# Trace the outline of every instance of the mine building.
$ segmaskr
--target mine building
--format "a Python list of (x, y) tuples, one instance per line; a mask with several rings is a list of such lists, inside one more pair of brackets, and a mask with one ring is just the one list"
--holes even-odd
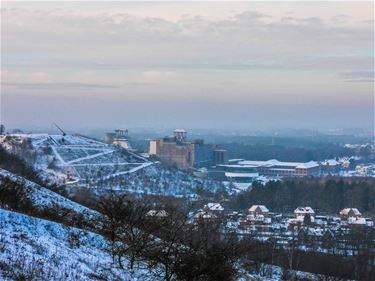
[(216, 149), (214, 145), (204, 143), (204, 140), (200, 139), (189, 141), (187, 139), (187, 132), (183, 129), (175, 129), (173, 135), (174, 136), (168, 136), (150, 141), (149, 152), (150, 155), (155, 157), (163, 163), (167, 165), (186, 170), (189, 169), (207, 167), (211, 166), (215, 161), (219, 161), (225, 163), (227, 156), (226, 150)]

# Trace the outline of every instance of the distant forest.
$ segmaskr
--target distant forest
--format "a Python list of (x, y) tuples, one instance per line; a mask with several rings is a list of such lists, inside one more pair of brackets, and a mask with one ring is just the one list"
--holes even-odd
[[(358, 138), (351, 136), (321, 136), (306, 138), (308, 137), (288, 137), (254, 136), (208, 135), (189, 135), (189, 139), (203, 138), (206, 143), (216, 144), (223, 148), (227, 149), (229, 154), (229, 158), (239, 158), (251, 160), (263, 160), (276, 159), (282, 161), (289, 161), (304, 162), (313, 160), (317, 161), (339, 157), (348, 156), (353, 156), (357, 153), (354, 149), (345, 148), (342, 144), (349, 143), (366, 143), (370, 140), (366, 138)], [(141, 135), (136, 135), (130, 141), (132, 146), (137, 149), (147, 152), (149, 147), (148, 137)]]
[(264, 186), (256, 182), (251, 191), (247, 191), (236, 196), (230, 202), (228, 207), (237, 210), (242, 210), (248, 208), (254, 204), (264, 204), (273, 212), (288, 212), (292, 213), (295, 208), (299, 206), (310, 206), (314, 209), (316, 213), (325, 214), (337, 214), (342, 209), (346, 207), (357, 207), (363, 214), (370, 215), (375, 215), (375, 178), (343, 178), (332, 177), (328, 178), (318, 178), (278, 181), (273, 181), (269, 182)]
[(296, 146), (277, 145), (255, 144), (227, 143), (227, 144), (220, 145), (228, 150), (229, 156), (231, 158), (239, 158), (251, 160), (263, 160), (276, 159), (282, 161), (288, 161), (305, 162), (313, 160), (318, 161), (326, 159), (330, 159), (338, 157), (349, 156), (349, 157), (355, 155), (355, 151), (338, 145), (327, 143), (312, 147)]

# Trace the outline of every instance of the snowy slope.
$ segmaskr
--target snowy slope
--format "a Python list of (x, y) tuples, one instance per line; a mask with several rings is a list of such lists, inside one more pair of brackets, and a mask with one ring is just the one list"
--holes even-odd
[[(31, 217), (17, 213), (0, 209), (0, 280), (64, 280), (68, 281), (79, 280), (146, 280), (142, 274), (143, 272), (139, 270), (131, 275), (127, 272), (120, 270), (113, 265), (111, 261), (111, 257), (106, 250), (107, 244), (106, 240), (99, 235), (75, 228), (67, 227), (57, 223)], [(99, 279), (99, 276), (103, 276), (107, 279)]]
[(23, 185), (26, 189), (27, 193), (33, 204), (37, 209), (42, 210), (46, 208), (51, 208), (56, 206), (73, 211), (77, 213), (80, 213), (89, 217), (96, 216), (98, 213), (77, 203), (70, 200), (35, 183), (18, 176), (10, 172), (0, 168), (0, 185), (2, 177), (8, 178), (15, 182)]
[(59, 135), (37, 134), (13, 134), (11, 135), (0, 136), (0, 145), (9, 152), (18, 156), (32, 166), (41, 178), (50, 184), (54, 184), (58, 186), (85, 187), (96, 189), (101, 192), (108, 190), (114, 190), (142, 195), (149, 194), (197, 198), (197, 187), (212, 192), (225, 189), (225, 186), (218, 182), (197, 177), (191, 174), (166, 167), (157, 162), (151, 162), (143, 157), (131, 151), (96, 141), (82, 136), (70, 135), (63, 136)]
[[(9, 211), (0, 209), (0, 280), (9, 281), (24, 280), (85, 281), (104, 280), (113, 281), (160, 280), (148, 270), (136, 268), (133, 273), (117, 268), (112, 262), (112, 258), (107, 250), (109, 246), (104, 238), (97, 234), (79, 229)], [(274, 281), (279, 279), (251, 279), (251, 275), (246, 274), (247, 279), (239, 278), (240, 281), (251, 280)], [(128, 261), (124, 260), (125, 267)]]
[(16, 155), (25, 161), (34, 168), (43, 179), (50, 183), (60, 185), (71, 184), (90, 185), (95, 186), (99, 178), (103, 176), (103, 180), (135, 172), (153, 164), (146, 159), (128, 150), (94, 140), (90, 138), (78, 135), (67, 135), (29, 134), (11, 134), (0, 136), (0, 145), (8, 152)]

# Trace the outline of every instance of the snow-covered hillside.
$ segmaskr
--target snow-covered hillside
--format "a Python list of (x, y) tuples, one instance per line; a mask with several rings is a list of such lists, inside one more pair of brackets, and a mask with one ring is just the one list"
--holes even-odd
[(96, 212), (70, 200), (35, 183), (18, 176), (10, 172), (0, 168), (0, 183), (1, 185), (5, 178), (10, 180), (23, 186), (28, 197), (31, 201), (35, 209), (40, 210), (57, 207), (68, 210), (87, 216), (89, 218), (97, 215)]
[[(54, 222), (33, 217), (15, 212), (0, 209), (0, 280), (8, 281), (23, 280), (65, 280), (69, 281), (78, 280), (159, 280), (155, 277), (159, 272), (159, 266), (151, 270), (139, 263), (132, 272), (119, 269), (117, 263), (113, 264), (109, 249), (108, 242), (101, 236), (86, 230), (70, 227)], [(88, 219), (99, 214), (94, 211), (82, 206), (59, 195), (41, 186), (17, 176), (0, 168), (0, 186), (7, 179), (23, 185), (35, 208), (41, 210), (49, 209), (56, 212), (56, 206), (72, 211), (76, 214), (81, 214)], [(250, 280), (275, 281), (281, 279), (281, 269), (273, 267), (267, 277), (255, 277), (256, 273), (247, 271), (239, 267), (240, 276), (237, 280), (241, 281)], [(123, 264), (125, 269), (128, 261), (124, 259)], [(314, 278), (302, 280), (319, 280)], [(303, 272), (303, 277), (308, 276)]]
[(125, 149), (110, 145), (79, 135), (67, 135), (29, 134), (0, 135), (0, 145), (9, 152), (17, 155), (21, 158), (25, 160), (37, 170), (41, 177), (53, 184), (86, 184), (95, 185), (99, 179), (109, 179), (116, 176), (125, 175), (142, 169), (153, 164), (139, 155)]
[[(66, 226), (53, 222), (32, 217), (15, 212), (0, 209), (0, 280), (8, 281), (25, 280), (83, 281), (104, 280), (111, 281), (120, 280), (125, 281), (158, 280), (156, 276), (145, 269), (136, 268), (133, 272), (119, 269), (113, 262), (108, 250), (109, 246), (107, 241), (100, 235), (76, 228)], [(273, 277), (262, 277), (243, 272), (239, 275), (238, 281), (252, 280), (271, 281), (281, 280), (281, 268), (271, 267)], [(123, 260), (125, 268), (129, 261)], [(315, 280), (314, 278), (304, 280)]]
[(224, 185), (220, 182), (215, 181), (205, 178), (199, 178), (180, 170), (170, 169), (159, 164), (155, 164), (136, 173), (129, 174), (126, 178), (113, 178), (107, 183), (114, 189), (125, 189), (132, 193), (166, 195), (180, 197), (190, 197), (195, 198), (197, 195), (198, 189), (200, 189), (212, 192), (216, 192), (225, 189)]
[(136, 271), (132, 276), (127, 272), (118, 269), (112, 263), (111, 257), (106, 250), (107, 246), (107, 242), (100, 235), (48, 221), (31, 217), (17, 213), (0, 209), (0, 280), (53, 280), (57, 281), (62, 280), (66, 281), (87, 280), (146, 280), (143, 275), (141, 270)]
[(111, 145), (106, 144), (85, 137), (73, 135), (24, 134), (0, 135), (0, 145), (9, 152), (17, 155), (32, 165), (41, 178), (52, 184), (65, 185), (72, 187), (82, 186), (96, 189), (101, 192), (109, 189), (132, 193), (166, 195), (190, 197), (196, 197), (199, 189), (214, 192), (225, 189), (222, 183), (196, 177), (189, 173), (165, 167), (158, 163), (151, 162), (134, 152)]

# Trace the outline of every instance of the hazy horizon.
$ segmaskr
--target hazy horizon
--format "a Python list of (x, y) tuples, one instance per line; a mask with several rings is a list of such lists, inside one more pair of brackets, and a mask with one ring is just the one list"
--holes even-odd
[(320, 130), (356, 127), (374, 131), (374, 2), (328, 2), (321, 2), (132, 2), (2, 2), (1, 99), (0, 123), (8, 127), (37, 127), (48, 128), (54, 121), (69, 130), (118, 127), (135, 128), (207, 128), (229, 130), (255, 130), (277, 128), (302, 128)]

